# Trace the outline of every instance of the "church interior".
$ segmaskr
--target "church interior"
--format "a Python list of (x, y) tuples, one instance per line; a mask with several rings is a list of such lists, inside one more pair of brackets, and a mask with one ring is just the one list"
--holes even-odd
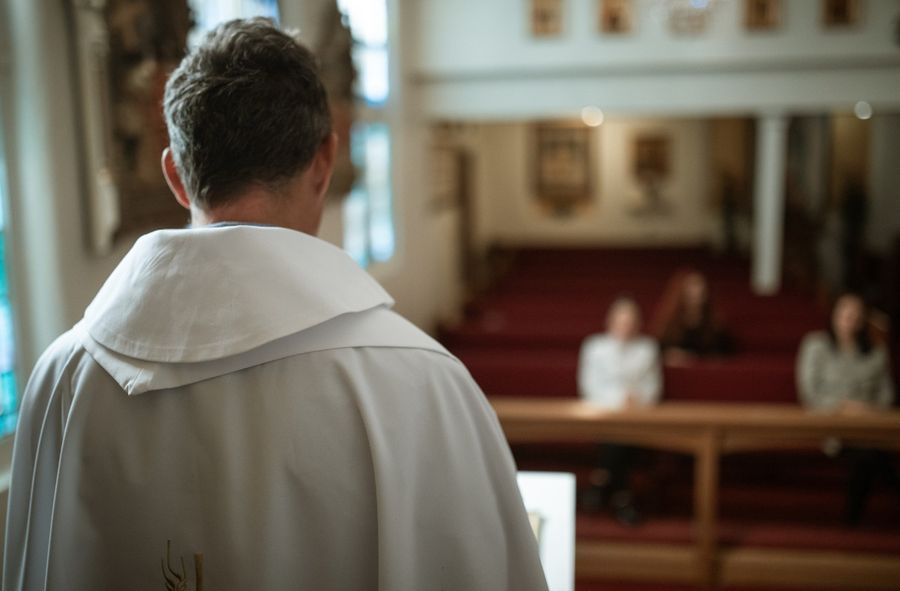
[[(201, 33), (230, 18), (263, 15), (295, 30), (319, 58), (342, 148), (320, 237), (347, 250), (396, 300), (395, 309), (430, 334), (464, 363), (497, 413), (520, 471), (573, 474), (571, 516), (575, 550), (546, 569), (554, 591), (900, 589), (900, 413), (889, 406), (834, 412), (812, 407), (804, 395), (800, 350), (807, 334), (831, 329), (833, 301), (851, 292), (865, 305), (865, 342), (887, 353), (888, 380), (900, 385), (900, 7), (896, 0), (106, 0), (0, 0), (0, 365), (0, 488), (4, 483), (22, 388), (41, 351), (82, 317), (85, 307), (139, 235), (155, 229), (183, 227), (190, 221), (165, 188), (158, 157), (168, 142), (158, 107), (166, 75)], [(647, 408), (591, 409), (579, 378), (586, 338), (605, 332), (623, 297), (639, 312), (642, 333), (666, 345), (666, 316), (689, 282), (701, 282), (707, 307), (722, 333), (709, 354), (661, 354), (659, 399)], [(598, 464), (598, 449), (628, 450), (627, 514), (596, 500), (613, 470)], [(848, 519), (846, 505), (860, 462), (874, 462), (862, 513)]]

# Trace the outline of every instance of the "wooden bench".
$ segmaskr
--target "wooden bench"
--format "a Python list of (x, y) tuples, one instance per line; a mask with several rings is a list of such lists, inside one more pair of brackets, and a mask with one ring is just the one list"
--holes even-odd
[(718, 544), (717, 519), (720, 459), (724, 454), (749, 451), (819, 448), (826, 437), (836, 437), (854, 445), (891, 450), (900, 449), (900, 410), (874, 414), (844, 415), (809, 412), (795, 405), (730, 404), (667, 402), (656, 407), (615, 412), (603, 410), (578, 400), (492, 398), (491, 402), (510, 443), (577, 442), (616, 442), (691, 454), (695, 457), (694, 496), (695, 546), (675, 547), (579, 543), (577, 551), (577, 573), (581, 578), (627, 576), (651, 579), (698, 582), (706, 585), (791, 584), (821, 588), (849, 587), (888, 589), (900, 589), (900, 556), (841, 552), (797, 551), (745, 548), (722, 549)]

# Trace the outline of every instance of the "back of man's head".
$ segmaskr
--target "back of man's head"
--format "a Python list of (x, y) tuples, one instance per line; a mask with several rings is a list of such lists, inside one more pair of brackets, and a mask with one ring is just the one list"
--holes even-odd
[(320, 79), (313, 54), (290, 35), (278, 29), (266, 18), (225, 22), (205, 36), (201, 44), (186, 56), (166, 83), (164, 109), (173, 158), (188, 197), (195, 206), (208, 210), (230, 202), (249, 186), (260, 185), (277, 192), (281, 186), (310, 165), (321, 145), (331, 132), (331, 122), (326, 92)]

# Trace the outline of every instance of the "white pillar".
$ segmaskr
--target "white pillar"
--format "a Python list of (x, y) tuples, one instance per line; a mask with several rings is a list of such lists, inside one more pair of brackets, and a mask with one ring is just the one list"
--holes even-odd
[(868, 250), (884, 255), (889, 254), (894, 240), (900, 237), (900, 114), (876, 114), (870, 121), (871, 136), (870, 143), (869, 209), (867, 223), (866, 236)]
[(754, 202), (754, 232), (752, 274), (752, 284), (755, 292), (759, 294), (773, 294), (779, 290), (781, 281), (784, 206), (785, 198), (785, 175), (787, 151), (787, 118), (782, 114), (766, 114), (760, 116), (757, 121), (755, 189)]

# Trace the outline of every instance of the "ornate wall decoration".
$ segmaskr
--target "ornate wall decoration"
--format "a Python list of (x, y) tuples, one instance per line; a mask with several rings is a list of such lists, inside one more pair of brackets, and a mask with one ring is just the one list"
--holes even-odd
[(323, 31), (316, 49), (316, 53), (319, 59), (321, 76), (329, 96), (333, 127), (338, 136), (338, 152), (329, 192), (333, 196), (341, 198), (346, 196), (352, 189), (358, 177), (358, 172), (351, 159), (351, 130), (356, 117), (356, 98), (354, 92), (354, 85), (357, 78), (357, 72), (352, 59), (353, 39), (350, 30), (345, 23), (336, 2), (329, 2), (325, 10)]
[(671, 207), (662, 194), (662, 185), (670, 174), (671, 170), (671, 141), (667, 135), (659, 134), (644, 134), (636, 136), (634, 142), (632, 166), (634, 175), (643, 191), (643, 202), (632, 212), (638, 215), (662, 215), (671, 212)]
[(667, 0), (669, 29), (676, 35), (691, 36), (699, 35), (705, 32), (712, 14), (717, 4), (717, 0)]
[(576, 213), (578, 208), (590, 203), (592, 199), (592, 188), (596, 160), (593, 130), (580, 123), (542, 123), (534, 127), (534, 193), (541, 204), (553, 215), (560, 217), (567, 217)]
[(108, 252), (117, 237), (150, 229), (185, 225), (189, 216), (175, 201), (166, 184), (160, 168), (160, 156), (168, 141), (161, 105), (166, 79), (184, 55), (192, 22), (187, 0), (73, 0), (75, 30), (74, 34), (81, 95), (84, 168), (88, 202), (90, 244), (97, 253)]

